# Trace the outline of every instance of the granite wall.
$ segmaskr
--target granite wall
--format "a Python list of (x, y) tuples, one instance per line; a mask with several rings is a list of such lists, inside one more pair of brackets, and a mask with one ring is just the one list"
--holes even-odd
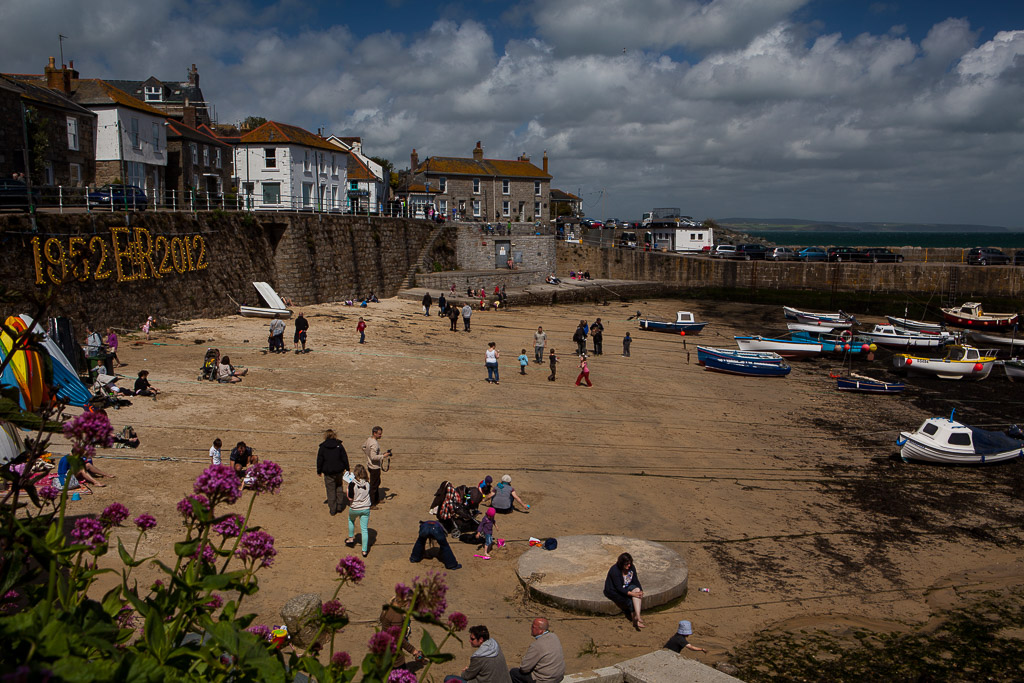
[[(458, 265), (460, 269), (479, 271), (507, 267), (504, 262), (508, 255), (518, 257), (516, 264), (518, 270), (552, 273), (556, 262), (556, 238), (550, 234), (527, 234), (526, 229), (519, 230), (514, 223), (511, 235), (488, 234), (481, 232), (479, 226), (459, 226), (457, 242)], [(506, 255), (503, 259), (498, 257), (497, 251), (503, 244), (506, 249)], [(532, 233), (532, 224), (528, 224), (528, 227)], [(546, 275), (541, 277), (541, 282)]]
[(263, 213), (250, 214), (215, 211), (197, 214), (150, 212), (141, 213), (37, 214), (38, 232), (33, 234), (29, 218), (21, 214), (0, 214), (0, 284), (19, 293), (12, 304), (0, 304), (2, 315), (28, 311), (27, 301), (54, 291), (53, 313), (73, 317), (77, 322), (137, 329), (149, 314), (168, 321), (236, 313), (238, 304), (261, 305), (252, 281), (267, 281), (297, 305), (353, 298), (375, 291), (381, 297), (394, 295), (434, 227), (423, 220)]

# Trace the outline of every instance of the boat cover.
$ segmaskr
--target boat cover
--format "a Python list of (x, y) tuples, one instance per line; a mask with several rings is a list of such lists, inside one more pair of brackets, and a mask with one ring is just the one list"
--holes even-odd
[(973, 427), (968, 427), (972, 433), (972, 439), (974, 446), (974, 450), (977, 455), (989, 455), (1024, 448), (1024, 442), (1014, 439), (1003, 432), (991, 431)]
[(254, 285), (261, 297), (266, 303), (268, 308), (279, 310), (286, 310), (286, 306), (283, 300), (269, 284), (265, 282), (253, 282)]

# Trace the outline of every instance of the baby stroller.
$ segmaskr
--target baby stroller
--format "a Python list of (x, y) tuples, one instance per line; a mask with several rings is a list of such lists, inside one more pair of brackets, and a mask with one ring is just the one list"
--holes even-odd
[(220, 359), (220, 354), (218, 349), (214, 348), (208, 348), (206, 352), (199, 376), (196, 378), (199, 380), (208, 380), (212, 381), (217, 379), (217, 370)]
[(452, 539), (457, 539), (463, 534), (473, 534), (479, 525), (464, 502), (464, 487), (456, 487), (448, 481), (443, 481), (436, 492), (431, 507), (430, 512), (435, 515)]

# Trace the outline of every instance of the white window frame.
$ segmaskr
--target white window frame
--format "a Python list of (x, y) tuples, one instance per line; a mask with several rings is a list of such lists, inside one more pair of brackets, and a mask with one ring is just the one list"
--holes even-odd
[(534, 187), (535, 195), (536, 196), (541, 196), (542, 194), (542, 185), (541, 181), (535, 181)]
[(502, 179), (502, 195), (510, 195), (511, 191), (510, 180), (506, 179)]
[(265, 169), (277, 169), (276, 148), (264, 148), (265, 164)]
[(439, 191), (442, 193), (446, 193), (447, 189), (447, 177), (439, 177)]
[(137, 150), (141, 148), (139, 133), (139, 119), (133, 116), (130, 120), (130, 139), (132, 148)]
[(203, 145), (203, 164), (206, 168), (210, 166), (210, 151), (208, 145)]
[(502, 215), (506, 217), (510, 216), (511, 205), (510, 201), (502, 201)]
[(147, 102), (163, 102), (163, 89), (159, 86), (145, 86), (144, 101)]
[(481, 217), (481, 202), (478, 200), (473, 200), (472, 205), (473, 217)]
[(79, 144), (79, 136), (78, 119), (68, 115), (67, 120), (68, 148), (71, 151), (77, 151), (80, 149)]
[(215, 166), (218, 168), (222, 168), (222, 150), (219, 148), (215, 148)]
[(301, 185), (302, 196), (301, 194), (302, 203), (302, 207), (307, 208), (312, 207), (312, 203), (314, 198), (314, 192), (313, 192), (315, 185), (311, 182), (303, 182)]
[(305, 150), (304, 157), (303, 166), (303, 170), (306, 174), (311, 173), (311, 169), (310, 154), (309, 150)]
[(438, 204), (439, 212), (444, 215), (447, 215), (448, 203), (446, 199), (439, 199)]
[(539, 219), (541, 215), (541, 202), (537, 201), (534, 204), (534, 220)]
[(193, 165), (198, 165), (198, 147), (197, 143), (190, 143), (190, 150), (192, 162)]
[(81, 164), (75, 163), (69, 163), (69, 171), (70, 185), (74, 187), (80, 187), (82, 183), (82, 175)]
[[(481, 193), (481, 182), (480, 178), (473, 178), (473, 194), (477, 195)], [(477, 215), (479, 214), (474, 214)]]

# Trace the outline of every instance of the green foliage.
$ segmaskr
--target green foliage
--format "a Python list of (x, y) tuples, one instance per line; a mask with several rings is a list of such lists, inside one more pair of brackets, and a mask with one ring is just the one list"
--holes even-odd
[(243, 119), (240, 125), (244, 129), (254, 129), (268, 122), (267, 119), (263, 117), (250, 115)]

